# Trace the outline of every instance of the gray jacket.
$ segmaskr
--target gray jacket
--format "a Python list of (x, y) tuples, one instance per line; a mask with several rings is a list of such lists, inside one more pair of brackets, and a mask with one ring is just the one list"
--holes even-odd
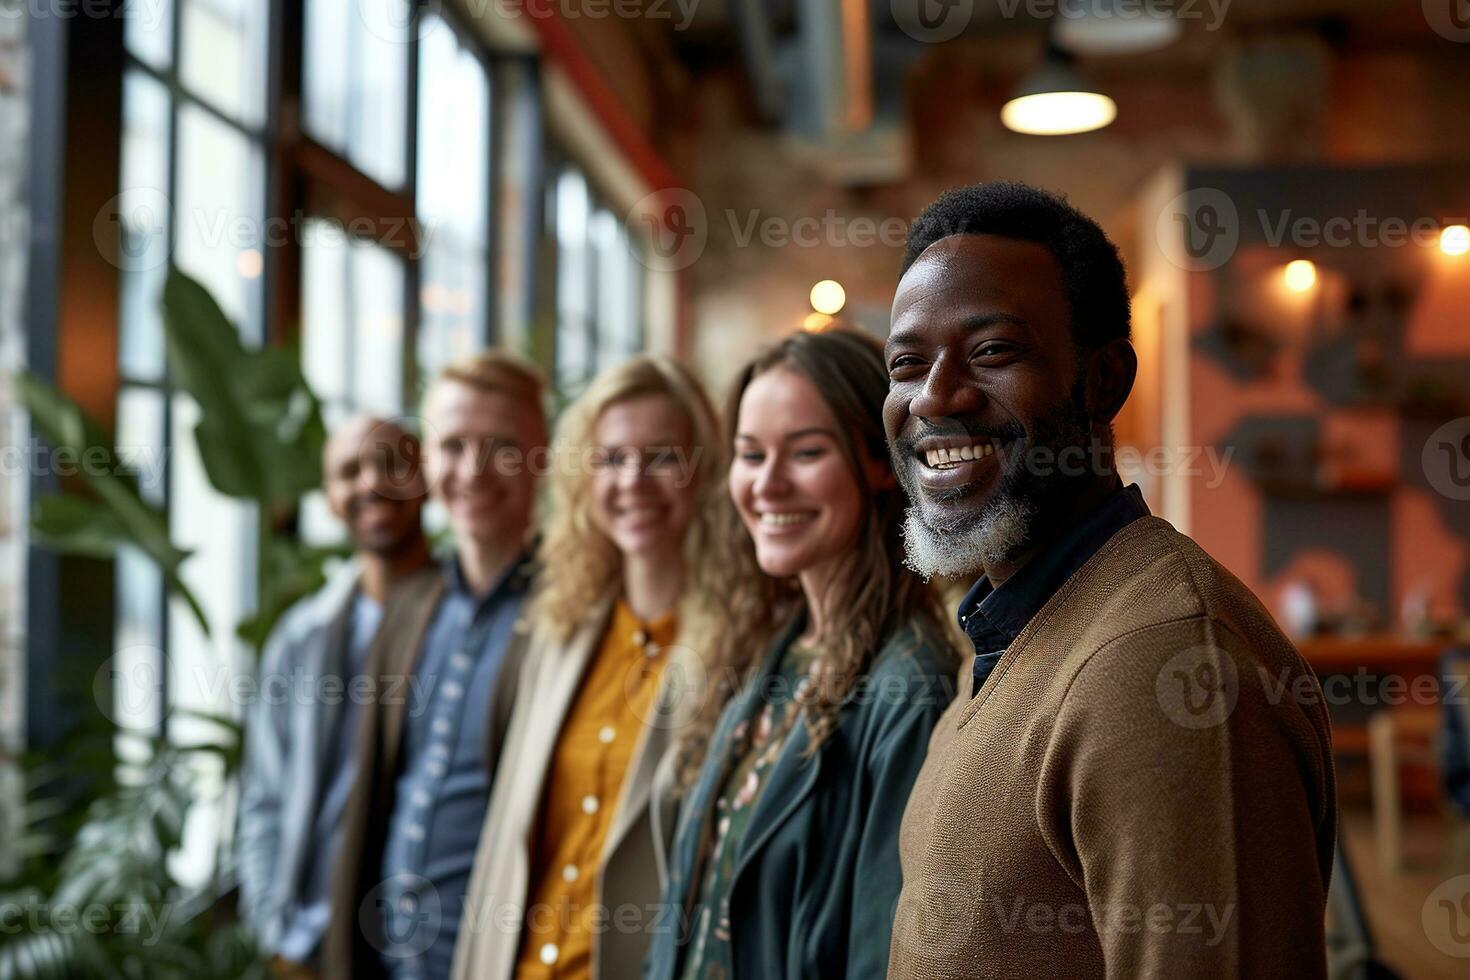
[[(322, 676), (341, 674), (346, 657), (347, 623), (360, 572), (355, 561), (333, 573), (322, 588), (287, 611), (273, 630), (262, 655), (256, 701), (247, 709), (238, 834), (236, 843), (241, 915), (267, 951), (275, 951), (303, 871), (316, 814), (323, 751), (342, 706), (338, 697), (319, 697)], [(345, 694), (340, 686), (333, 694)]]

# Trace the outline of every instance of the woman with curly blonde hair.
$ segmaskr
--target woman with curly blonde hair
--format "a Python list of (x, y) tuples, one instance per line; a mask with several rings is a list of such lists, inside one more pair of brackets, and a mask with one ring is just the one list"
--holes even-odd
[(791, 336), (754, 357), (737, 379), (726, 416), (727, 440), (735, 450), (727, 481), (735, 512), (724, 530), (727, 626), (716, 637), (710, 664), (710, 692), (697, 719), (682, 730), (663, 775), (683, 788), (663, 902), (667, 913), (655, 934), (644, 975), (649, 980), (749, 980), (884, 976), (892, 917), (900, 889), (898, 831), (906, 799), (922, 764), (931, 731), (954, 695), (958, 657), (935, 594), (902, 563), (903, 498), (891, 468), (880, 414), (888, 386), (879, 343), (862, 333), (840, 330)]
[(558, 426), (552, 457), (550, 512), (542, 547), (538, 589), (529, 611), (530, 644), (464, 911), (453, 976), (467, 980), (555, 977), (618, 978), (636, 975), (646, 950), (648, 924), (627, 919), (656, 909), (659, 890), (649, 792), (657, 763), (667, 748), (686, 678), (703, 675), (698, 655), (718, 594), (718, 566), (704, 558), (724, 521), (724, 454), (714, 411), (699, 384), (685, 368), (667, 358), (643, 355), (605, 372), (568, 408)]

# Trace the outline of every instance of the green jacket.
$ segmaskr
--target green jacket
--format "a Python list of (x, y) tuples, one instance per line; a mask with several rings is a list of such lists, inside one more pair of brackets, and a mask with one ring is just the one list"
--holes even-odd
[[(893, 915), (901, 887), (898, 834), (906, 801), (926, 755), (930, 733), (956, 693), (956, 654), (941, 635), (926, 636), (908, 625), (889, 638), (840, 713), (838, 726), (816, 757), (803, 759), (809, 741), (805, 725), (799, 724), (788, 739), (760, 797), (739, 850), (730, 897), (734, 980), (804, 980), (821, 977), (873, 978), (885, 976)], [(645, 965), (645, 980), (675, 980), (682, 945), (694, 916), (695, 871), (705, 824), (725, 775), (731, 730), (752, 712), (767, 677), (803, 624), (797, 623), (781, 635), (758, 672), (724, 710), (715, 729), (710, 754), (679, 810), (663, 901)]]

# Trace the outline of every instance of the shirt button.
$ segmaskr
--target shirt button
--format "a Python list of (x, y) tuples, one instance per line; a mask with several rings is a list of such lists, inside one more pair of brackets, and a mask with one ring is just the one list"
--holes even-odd
[(582, 798), (581, 806), (584, 813), (590, 815), (595, 814), (599, 808), (599, 802), (596, 796), (590, 794)]
[(574, 865), (568, 864), (562, 870), (562, 877), (567, 882), (575, 882), (579, 876), (579, 869)]
[(614, 727), (606, 724), (599, 731), (598, 735), (599, 741), (603, 744), (609, 744), (614, 741), (616, 733)]
[(651, 658), (658, 656), (662, 652), (662, 647), (656, 643), (649, 643), (645, 648), (645, 655)]
[(423, 841), (425, 834), (424, 828), (420, 825), (415, 824), (407, 827), (405, 831), (405, 836), (414, 841)]
[(559, 949), (557, 945), (553, 943), (546, 943), (541, 948), (539, 952), (539, 956), (542, 963), (546, 965), (552, 965), (556, 963), (559, 957)]

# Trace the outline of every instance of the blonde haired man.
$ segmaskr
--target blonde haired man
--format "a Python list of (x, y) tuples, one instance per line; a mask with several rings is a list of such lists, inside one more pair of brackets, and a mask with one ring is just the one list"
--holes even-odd
[(422, 980), (447, 977), (471, 868), (525, 645), (515, 626), (532, 577), (534, 504), (538, 470), (544, 468), (547, 440), (544, 378), (534, 364), (495, 349), (452, 362), (430, 384), (422, 403), (424, 470), (430, 493), (447, 514), (455, 552), (440, 566), (405, 583), (391, 598), (367, 661), (378, 685), (376, 702), (364, 708), (358, 735), (359, 776), (347, 811), (333, 881), (333, 915), (323, 956), (327, 975)]

